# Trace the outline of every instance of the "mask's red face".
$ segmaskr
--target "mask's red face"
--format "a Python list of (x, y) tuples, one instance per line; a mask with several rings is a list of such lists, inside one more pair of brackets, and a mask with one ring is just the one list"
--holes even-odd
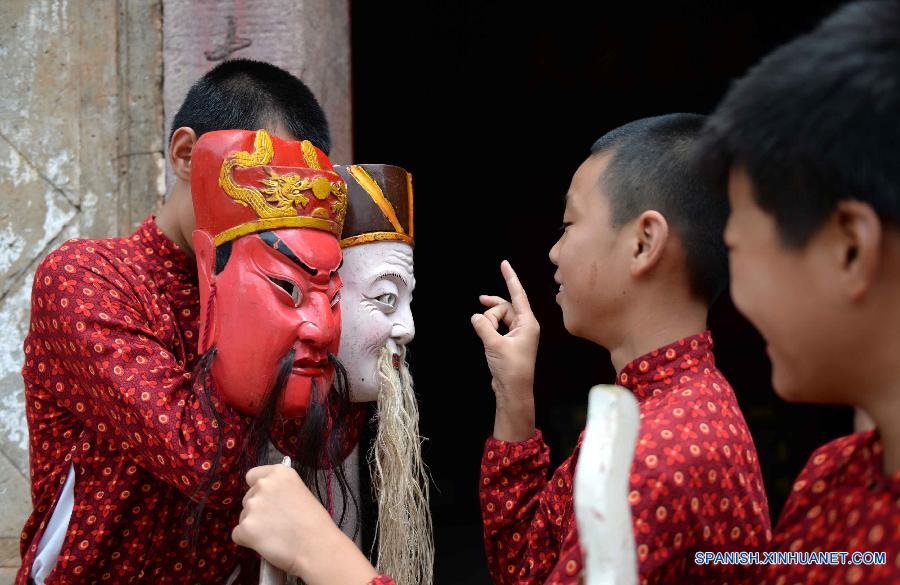
[(200, 268), (201, 302), (208, 302), (210, 291), (215, 290), (210, 313), (213, 321), (207, 329), (209, 337), (204, 346), (215, 346), (218, 352), (211, 368), (218, 395), (233, 407), (246, 414), (257, 414), (266, 395), (273, 384), (282, 359), (293, 349), (295, 359), (277, 412), (286, 417), (299, 417), (305, 414), (310, 403), (314, 382), (319, 392), (319, 401), (324, 399), (332, 384), (334, 369), (328, 360), (328, 353), (336, 354), (339, 344), (341, 318), (339, 304), (339, 292), (342, 284), (337, 272), (342, 256), (338, 240), (331, 234), (320, 230), (301, 228), (276, 230), (247, 235), (233, 241), (230, 257), (219, 274), (214, 274), (215, 250), (208, 235), (199, 231), (193, 234)]

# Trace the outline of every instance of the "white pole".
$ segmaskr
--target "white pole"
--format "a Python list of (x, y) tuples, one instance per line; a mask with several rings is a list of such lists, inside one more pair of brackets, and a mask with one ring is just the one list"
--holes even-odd
[(597, 385), (590, 392), (586, 429), (576, 469), (574, 497), (576, 518), (584, 560), (585, 585), (636, 585), (638, 577), (635, 543), (631, 507), (628, 500), (630, 472), (635, 450), (640, 420), (637, 402), (631, 392), (621, 387)]

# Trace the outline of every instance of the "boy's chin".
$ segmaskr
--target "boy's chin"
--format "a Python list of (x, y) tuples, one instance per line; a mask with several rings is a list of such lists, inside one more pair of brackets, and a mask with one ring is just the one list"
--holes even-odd
[(567, 332), (572, 335), (578, 337), (584, 337), (585, 329), (582, 322), (572, 309), (566, 309), (565, 305), (561, 305), (563, 314), (563, 323)]
[[(560, 306), (562, 310), (563, 324), (567, 332), (572, 336), (586, 340), (602, 347), (606, 347), (605, 336), (607, 330), (608, 320), (602, 320), (589, 311), (596, 310), (597, 306), (589, 306), (584, 303), (573, 303), (570, 298), (564, 298)], [(575, 307), (586, 308), (589, 312), (579, 311)]]
[(812, 381), (803, 381), (797, 372), (793, 372), (773, 362), (772, 369), (772, 384), (776, 394), (782, 399), (789, 402), (806, 403), (823, 403), (827, 401), (820, 391), (821, 386)]

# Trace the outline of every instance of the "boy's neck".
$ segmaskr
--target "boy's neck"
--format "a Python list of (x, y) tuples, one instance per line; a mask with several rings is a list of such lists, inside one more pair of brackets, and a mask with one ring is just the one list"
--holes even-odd
[(868, 405), (865, 410), (875, 423), (883, 447), (883, 471), (886, 476), (890, 476), (900, 471), (900, 377), (897, 377), (893, 387), (890, 392), (879, 392), (880, 399), (877, 404)]
[(856, 353), (847, 357), (850, 364), (857, 364), (855, 374), (847, 384), (847, 389), (858, 402), (854, 401), (854, 405), (862, 408), (874, 422), (883, 448), (883, 473), (888, 477), (900, 472), (900, 362), (896, 359), (900, 352), (900, 338), (896, 335), (900, 322), (900, 306), (895, 302), (900, 291), (900, 229), (889, 227), (884, 230), (882, 247), (883, 253), (879, 290), (870, 292), (871, 298), (868, 303), (868, 319), (860, 323), (860, 330), (864, 335), (854, 347)]
[(900, 234), (895, 230), (886, 231), (884, 247), (888, 253), (883, 261), (881, 290), (869, 302), (868, 316), (865, 321), (861, 321), (855, 339), (850, 331), (844, 331), (850, 340), (856, 340), (845, 354), (849, 364), (853, 364), (852, 375), (841, 376), (852, 403), (865, 411), (874, 423), (879, 435), (883, 450), (882, 470), (887, 477), (900, 472), (900, 363), (897, 358), (900, 353), (900, 338), (895, 334), (900, 326), (900, 306), (895, 302), (900, 289)]
[(891, 476), (900, 470), (900, 426), (896, 417), (900, 414), (896, 408), (893, 411), (894, 420), (889, 423), (877, 426), (882, 443), (883, 451), (883, 470), (886, 476)]
[(608, 347), (614, 368), (618, 373), (631, 361), (673, 342), (706, 330), (708, 309), (704, 303), (692, 300), (681, 303), (658, 303), (651, 307), (645, 307), (635, 312), (622, 329), (626, 332), (614, 347)]
[(155, 216), (155, 222), (160, 231), (179, 247), (189, 255), (193, 257), (193, 247), (192, 242), (188, 241), (189, 235), (184, 233), (182, 215), (186, 213), (185, 206), (192, 205), (189, 188), (177, 181), (175, 187), (171, 190), (164, 203)]

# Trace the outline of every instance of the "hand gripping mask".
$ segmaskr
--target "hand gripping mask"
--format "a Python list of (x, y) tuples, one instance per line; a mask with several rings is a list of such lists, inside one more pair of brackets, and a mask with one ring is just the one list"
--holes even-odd
[(275, 409), (284, 417), (303, 417), (312, 399), (323, 402), (335, 376), (332, 356), (338, 352), (341, 324), (339, 295), (342, 284), (337, 272), (342, 260), (339, 239), (347, 207), (347, 187), (326, 156), (308, 141), (289, 141), (270, 136), (266, 131), (227, 130), (205, 133), (192, 150), (191, 187), (197, 226), (192, 237), (197, 261), (201, 305), (200, 352), (212, 356), (211, 376), (217, 395), (236, 410), (249, 415), (257, 414), (271, 390), (284, 389)]

